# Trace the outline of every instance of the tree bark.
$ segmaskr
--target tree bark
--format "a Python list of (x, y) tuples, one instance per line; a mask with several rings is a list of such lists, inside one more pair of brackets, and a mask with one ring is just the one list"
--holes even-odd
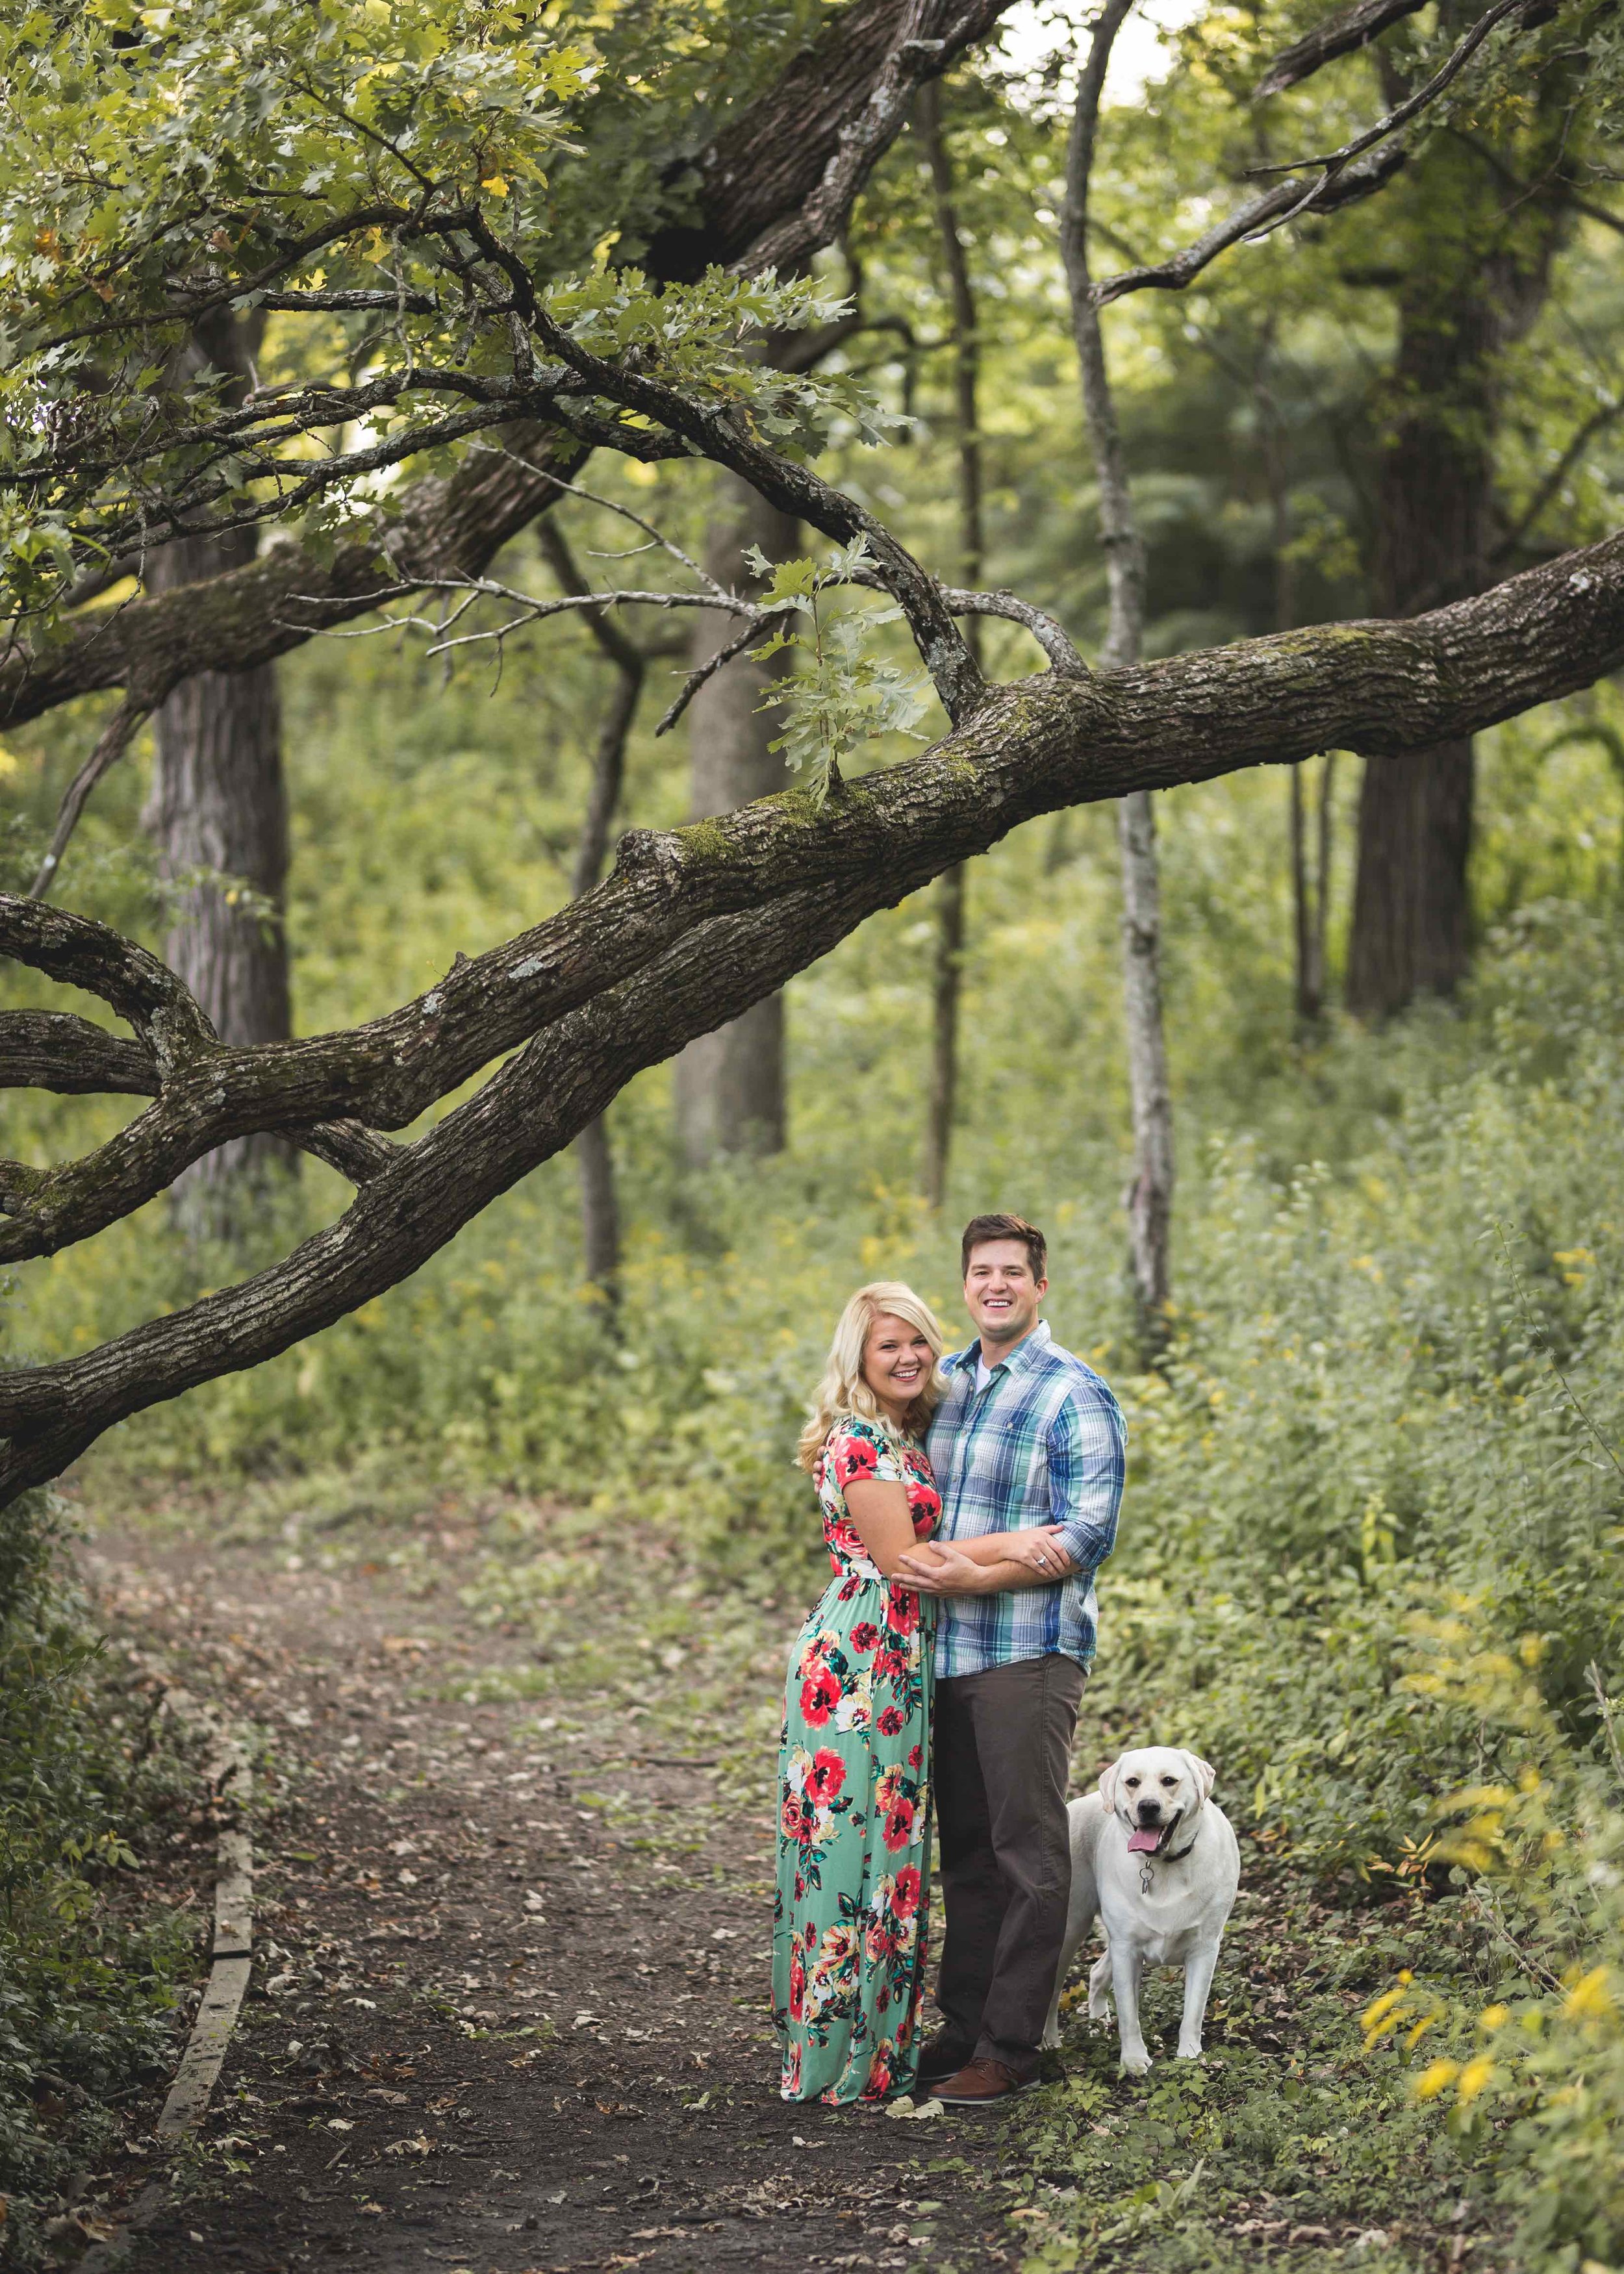
[[(1435, 276), (1401, 302), (1400, 343), (1394, 380), (1394, 421), (1379, 466), (1379, 605), (1395, 616), (1462, 597), (1487, 582), (1492, 474), (1493, 372), (1500, 328), (1477, 275), (1439, 297)], [(1404, 760), (1367, 759), (1360, 798), (1357, 869), (1348, 975), (1348, 1005), (1362, 1018), (1380, 1020), (1400, 1010), (1418, 993), (1452, 995), (1466, 971), (1469, 945), (1468, 888), (1474, 782), (1473, 742), (1460, 737)]]
[[(154, 722), (156, 760), (147, 818), (157, 847), (160, 874), (178, 898), (165, 955), (227, 1044), (283, 1042), (292, 1034), (284, 900), (290, 853), (276, 666), (267, 663), (236, 672), (203, 672), (182, 681), (157, 709)], [(262, 1131), (231, 1141), (186, 1168), (171, 1190), (177, 1223), (190, 1239), (231, 1239), (241, 1231), (245, 1213), (261, 1204), (268, 1179), (295, 1166), (298, 1152), (286, 1139)], [(152, 555), (146, 582), (159, 593), (196, 585), (245, 565), (254, 551), (252, 534), (238, 532), (218, 538), (193, 538), (175, 542)], [(222, 312), (200, 325), (185, 351), (197, 365), (206, 360), (245, 384), (263, 320), (239, 321)]]
[[(920, 89), (916, 108), (931, 171), (938, 233), (948, 281), (954, 358), (954, 421), (956, 441), (960, 584), (972, 591), (982, 586), (985, 558), (982, 440), (978, 420), (979, 340), (977, 303), (956, 205), (951, 162), (943, 135), (940, 80), (933, 80)], [(945, 873), (938, 885), (932, 998), (932, 1049), (923, 1183), (931, 1209), (940, 1210), (945, 1201), (956, 1105), (958, 1043), (966, 924), (967, 875), (962, 863)], [(972, 615), (964, 625), (966, 643), (978, 668), (982, 662), (981, 621)]]
[[(1133, 1172), (1127, 1195), (1131, 1273), (1143, 1352), (1152, 1359), (1167, 1341), (1172, 1205), (1175, 1175), (1175, 1141), (1160, 980), (1160, 900), (1154, 815), (1149, 791), (1135, 791), (1118, 803), (1118, 834), (1123, 893), (1124, 1003), (1133, 1130)], [(1096, 23), (1078, 91), (1069, 139), (1061, 245), (1070, 297), (1084, 414), (1096, 470), (1101, 540), (1106, 552), (1109, 615), (1103, 659), (1109, 668), (1137, 664), (1142, 651), (1145, 603), (1145, 555), (1133, 504), (1097, 307), (1092, 300), (1087, 243), (1088, 202), (1099, 110), (1111, 48), (1134, 0), (1108, 0)]]
[[(578, 900), (599, 882), (623, 790), (626, 748), (646, 677), (646, 654), (620, 627), (610, 610), (588, 612), (585, 624), (614, 667), (616, 675), (610, 702), (600, 728), (586, 809), (571, 877), (572, 895)], [(599, 1115), (582, 1130), (574, 1143), (579, 1178), (584, 1276), (613, 1328), (621, 1298), (621, 1224), (614, 1156), (606, 1116)], [(579, 593), (589, 589), (562, 530), (551, 520), (541, 523), (540, 544), (564, 592)]]
[[(782, 994), (758, 1000), (739, 1020), (697, 1037), (680, 1056), (674, 1073), (677, 1139), (684, 1166), (699, 1171), (729, 1156), (767, 1156), (782, 1149), (786, 1136), (784, 1007)], [(689, 707), (692, 820), (722, 815), (787, 787), (783, 760), (767, 747), (780, 731), (774, 712), (759, 707), (765, 692), (789, 666), (782, 651), (763, 661), (746, 652), (721, 668), (695, 695)], [(743, 591), (755, 583), (743, 556), (755, 546), (771, 561), (793, 559), (799, 550), (798, 524), (735, 477), (723, 475), (706, 544), (705, 568), (719, 583)], [(736, 629), (726, 616), (705, 614), (697, 629), (691, 659), (695, 668), (707, 661)]]
[[(1533, 192), (1511, 188), (1464, 142), (1440, 137), (1416, 168), (1409, 195), (1424, 200), (1425, 217), (1411, 216), (1417, 248), (1400, 291), (1398, 355), (1378, 410), (1383, 429), (1373, 580), (1379, 608), (1393, 617), (1413, 614), (1484, 590), (1492, 580), (1494, 448), (1505, 351), (1531, 327), (1545, 298), (1552, 258), (1566, 228), (1562, 148), (1566, 84), (1559, 69), (1538, 88), (1536, 139), (1545, 144)], [(1348, 1006), (1367, 1020), (1390, 1017), (1418, 994), (1452, 995), (1467, 971), (1470, 947), (1469, 884), (1475, 774), (1473, 742), (1464, 736), (1406, 759), (1401, 768), (1383, 758), (1367, 759), (1360, 794), (1357, 862), (1347, 981)]]

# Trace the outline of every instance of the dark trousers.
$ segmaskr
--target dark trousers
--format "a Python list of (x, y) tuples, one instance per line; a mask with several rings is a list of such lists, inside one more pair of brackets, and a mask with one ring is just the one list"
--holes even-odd
[(1023, 2079), (1035, 2072), (1063, 1939), (1070, 1891), (1070, 1858), (1066, 1807), (1071, 1747), (1086, 1671), (1076, 1660), (1054, 1653), (936, 1683), (933, 1752), (939, 1842), (946, 1926), (936, 1995), (951, 2043), (1004, 2063)]

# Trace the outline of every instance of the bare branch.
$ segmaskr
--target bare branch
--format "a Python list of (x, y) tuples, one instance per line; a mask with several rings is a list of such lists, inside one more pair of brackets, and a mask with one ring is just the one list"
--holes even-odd
[(49, 845), (30, 888), (30, 897), (42, 900), (52, 887), (64, 854), (89, 797), (107, 772), (124, 754), (149, 712), (149, 706), (132, 697), (126, 697), (114, 712), (87, 758), (73, 778), (61, 802)]
[(655, 725), (655, 736), (662, 736), (679, 721), (692, 699), (714, 675), (761, 636), (766, 625), (762, 611), (753, 611), (753, 618), (686, 676), (676, 697)]
[[(1051, 614), (1008, 591), (978, 591), (945, 584), (938, 585), (945, 606), (955, 615), (986, 616), (1014, 621), (1030, 631), (1043, 650), (1053, 669), (1062, 675), (1090, 676), (1090, 666), (1061, 623)], [(882, 579), (860, 569), (853, 576), (851, 582), (874, 590), (888, 590)]]
[(916, 87), (945, 71), (961, 51), (986, 34), (1008, 0), (905, 0), (889, 11), (887, 53), (871, 81), (865, 102), (845, 117), (820, 170), (782, 218), (758, 236), (729, 265), (750, 274), (770, 268), (789, 272), (833, 238), (865, 178), (904, 123)]
[(1401, 145), (1391, 145), (1316, 184), (1305, 199), (1297, 182), (1282, 183), (1264, 192), (1166, 262), (1129, 269), (1089, 288), (1094, 305), (1100, 308), (1129, 293), (1144, 289), (1183, 290), (1220, 254), (1239, 242), (1256, 239), (1295, 218), (1333, 212), (1380, 191), (1406, 162), (1408, 153)]
[(1599, 405), (1575, 432), (1514, 525), (1494, 547), (1491, 558), (1496, 564), (1510, 557), (1537, 524), (1583, 451), (1598, 434), (1624, 415), (1624, 399)]
[(404, 1148), (353, 1119), (345, 1119), (311, 1126), (290, 1128), (284, 1134), (360, 1188), (388, 1170), (402, 1157)]
[(1355, 0), (1355, 4), (1337, 11), (1273, 58), (1255, 92), (1255, 100), (1262, 101), (1306, 79), (1332, 60), (1366, 45), (1394, 23), (1419, 11), (1426, 0)]
[(1255, 177), (1297, 171), (1317, 167), (1337, 170), (1416, 117), (1454, 79), (1492, 30), (1513, 16), (1529, 13), (1544, 5), (1544, 0), (1495, 0), (1495, 4), (1467, 30), (1437, 73), (1363, 133), (1333, 152), (1286, 162), (1256, 167), (1247, 170)]

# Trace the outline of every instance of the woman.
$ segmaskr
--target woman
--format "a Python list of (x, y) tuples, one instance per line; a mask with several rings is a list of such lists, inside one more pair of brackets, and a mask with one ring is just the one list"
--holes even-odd
[[(934, 1603), (896, 1578), (901, 1555), (935, 1532), (942, 1504), (920, 1439), (941, 1394), (942, 1330), (928, 1307), (902, 1282), (878, 1282), (857, 1291), (842, 1312), (797, 1457), (816, 1487), (834, 1576), (800, 1633), (789, 1660), (780, 1769), (780, 1825), (774, 1917), (774, 2010), (781, 2041), (782, 2097), (839, 2103), (880, 2100), (912, 2085), (924, 1984), (930, 1865), (929, 1737)], [(1036, 1560), (1054, 1534), (1038, 1531), (957, 1543), (973, 1561)]]

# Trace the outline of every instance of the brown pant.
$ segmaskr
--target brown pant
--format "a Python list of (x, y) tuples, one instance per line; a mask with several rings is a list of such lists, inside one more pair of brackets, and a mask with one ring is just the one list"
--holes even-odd
[(950, 2042), (978, 2056), (1001, 2060), (1023, 2079), (1035, 2072), (1063, 1939), (1070, 1891), (1070, 1859), (1066, 1805), (1071, 1746), (1087, 1669), (1068, 1657), (1053, 1653), (936, 1683), (933, 1756), (946, 1929), (936, 1994)]

